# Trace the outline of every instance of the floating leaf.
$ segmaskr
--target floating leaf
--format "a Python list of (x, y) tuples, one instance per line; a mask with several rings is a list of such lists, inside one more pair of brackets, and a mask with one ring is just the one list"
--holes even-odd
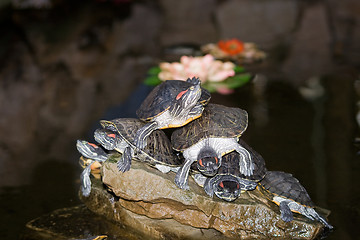
[(216, 92), (216, 84), (214, 84), (210, 82), (207, 82), (203, 83), (200, 85), (211, 93)]
[(157, 67), (153, 67), (149, 69), (147, 73), (150, 75), (158, 75), (161, 71), (160, 67), (156, 66)]
[(241, 66), (237, 65), (236, 65), (234, 69), (234, 70), (236, 74), (245, 72), (245, 68)]
[(250, 81), (252, 75), (248, 73), (244, 74), (238, 75), (236, 75), (227, 79), (223, 82), (227, 87), (232, 89), (240, 87)]
[(147, 85), (151, 86), (155, 86), (161, 83), (162, 82), (157, 76), (157, 75), (153, 76), (150, 76), (145, 79), (144, 84)]

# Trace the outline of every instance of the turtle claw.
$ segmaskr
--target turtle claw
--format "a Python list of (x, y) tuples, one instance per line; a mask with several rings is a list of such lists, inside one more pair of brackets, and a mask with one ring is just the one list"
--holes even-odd
[(253, 175), (253, 164), (250, 164), (250, 167), (248, 168), (245, 167), (244, 164), (240, 163), (240, 172), (246, 176), (250, 176)]
[(186, 190), (190, 190), (189, 186), (187, 182), (187, 173), (185, 178), (183, 177), (181, 176), (183, 176), (180, 172), (183, 172), (179, 170), (179, 171), (176, 174), (175, 178), (175, 182), (176, 186), (177, 186), (182, 189)]
[(122, 172), (125, 172), (130, 170), (131, 165), (131, 161), (132, 157), (131, 149), (132, 148), (128, 147), (126, 148), (125, 148), (124, 152), (117, 164), (118, 170)]
[(188, 184), (186, 180), (184, 181), (182, 178), (181, 180), (179, 176), (178, 178), (178, 174), (176, 174), (175, 181), (176, 186), (180, 188), (181, 189), (185, 190), (189, 190), (189, 188)]

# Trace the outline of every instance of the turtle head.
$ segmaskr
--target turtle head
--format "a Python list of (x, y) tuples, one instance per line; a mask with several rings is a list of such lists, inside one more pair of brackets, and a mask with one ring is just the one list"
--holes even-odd
[(221, 159), (219, 159), (214, 149), (210, 147), (203, 147), (205, 148), (201, 149), (198, 155), (197, 166), (198, 170), (203, 174), (207, 176), (214, 176), (217, 172), (221, 164)]
[(192, 109), (197, 103), (201, 96), (201, 91), (200, 82), (199, 78), (192, 78), (192, 80), (191, 81), (187, 80), (187, 82), (191, 83), (188, 88), (182, 90), (178, 92), (175, 98), (176, 101), (182, 108), (187, 109)]
[(106, 160), (108, 157), (107, 153), (99, 146), (95, 144), (88, 142), (84, 140), (77, 140), (76, 146), (78, 151), (86, 158), (92, 159), (98, 161), (106, 161)]
[(114, 150), (116, 147), (116, 145), (119, 137), (120, 136), (115, 133), (109, 130), (105, 129), (96, 129), (94, 133), (94, 137), (96, 141), (97, 142), (103, 146), (106, 150)]
[(244, 188), (243, 184), (236, 178), (232, 176), (228, 175), (223, 175), (225, 176), (221, 176), (216, 182), (215, 181), (213, 187), (215, 195), (221, 199), (225, 200), (230, 202), (235, 200), (240, 196), (241, 192)]

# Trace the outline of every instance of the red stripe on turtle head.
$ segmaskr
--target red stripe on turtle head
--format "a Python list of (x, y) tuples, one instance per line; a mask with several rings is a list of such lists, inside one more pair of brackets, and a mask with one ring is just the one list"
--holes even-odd
[(220, 182), (219, 186), (222, 188), (224, 188), (224, 186), (223, 182)]
[(115, 134), (113, 133), (109, 133), (111, 134), (107, 134), (108, 137), (116, 139), (115, 138)]
[(176, 100), (179, 100), (188, 90), (189, 89), (182, 91), (176, 96)]
[(204, 166), (201, 158), (199, 161), (199, 163), (203, 168)]
[(96, 144), (92, 143), (88, 143), (89, 145), (95, 148), (99, 148), (98, 147)]

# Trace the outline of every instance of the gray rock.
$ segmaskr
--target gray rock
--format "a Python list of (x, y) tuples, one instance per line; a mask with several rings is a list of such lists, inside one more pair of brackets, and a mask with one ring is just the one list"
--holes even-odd
[[(146, 216), (147, 222), (152, 226), (156, 226), (165, 219), (170, 220), (175, 224), (182, 227), (176, 228), (176, 236), (183, 237), (184, 232), (188, 233), (192, 228), (204, 230), (209, 229), (216, 230), (215, 237), (220, 233), (225, 237), (247, 239), (266, 239), (276, 237), (280, 238), (313, 239), (320, 233), (323, 227), (320, 223), (311, 221), (301, 216), (295, 216), (294, 222), (286, 223), (280, 219), (278, 206), (266, 199), (260, 191), (256, 190), (242, 194), (238, 200), (229, 203), (216, 198), (210, 198), (204, 192), (192, 179), (188, 180), (191, 191), (180, 190), (173, 182), (175, 173), (164, 174), (139, 162), (133, 162), (131, 170), (125, 173), (121, 173), (117, 170), (116, 163), (106, 162), (102, 168), (102, 181), (116, 197), (112, 198), (102, 189), (93, 188), (89, 198), (81, 197), (89, 209), (110, 219), (134, 226), (149, 234), (154, 234), (152, 228), (145, 226), (143, 221), (134, 222), (137, 218)], [(157, 233), (160, 238), (168, 233), (171, 229), (164, 228)], [(129, 210), (133, 215), (124, 216)]]

